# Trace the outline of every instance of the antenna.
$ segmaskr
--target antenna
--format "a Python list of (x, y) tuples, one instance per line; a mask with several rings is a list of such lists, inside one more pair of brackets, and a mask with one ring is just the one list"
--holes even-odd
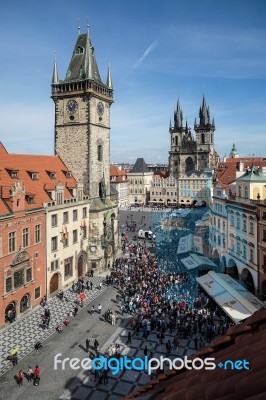
[(87, 32), (89, 36), (89, 18), (87, 15)]

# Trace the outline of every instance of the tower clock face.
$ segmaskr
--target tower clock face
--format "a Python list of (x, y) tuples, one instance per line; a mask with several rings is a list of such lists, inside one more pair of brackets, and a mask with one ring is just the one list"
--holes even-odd
[(104, 112), (104, 106), (102, 102), (98, 102), (97, 107), (97, 112), (100, 117), (102, 117), (102, 116)]
[(77, 112), (78, 108), (78, 103), (74, 100), (70, 100), (67, 102), (66, 109), (67, 113), (71, 115)]

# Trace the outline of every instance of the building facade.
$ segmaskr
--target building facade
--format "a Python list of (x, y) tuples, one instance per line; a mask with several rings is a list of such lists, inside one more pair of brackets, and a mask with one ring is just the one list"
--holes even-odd
[(83, 188), (83, 184), (72, 185), (72, 197), (64, 199), (64, 187), (61, 182), (56, 185), (51, 193), (52, 201), (43, 203), (46, 214), (46, 226), (47, 238), (46, 243), (47, 265), (47, 296), (49, 297), (57, 293), (59, 289), (65, 289), (70, 286), (81, 277), (91, 270), (89, 259), (90, 250), (89, 245), (89, 208), (90, 206), (88, 196), (84, 195)]
[(150, 200), (150, 189), (152, 184), (153, 178), (153, 172), (149, 171), (148, 167), (143, 158), (138, 158), (135, 163), (131, 171), (127, 173), (128, 181), (129, 204), (132, 205), (136, 204), (141, 205), (148, 205)]
[(181, 204), (189, 203), (190, 205), (194, 201), (200, 203), (204, 202), (208, 205), (212, 204), (213, 184), (213, 170), (204, 171), (191, 171), (186, 173), (182, 173), (179, 177), (178, 182), (178, 191), (179, 195), (178, 202)]
[(1, 279), (0, 288), (1, 292), (0, 303), (0, 326), (8, 321), (9, 316), (17, 318), (29, 309), (39, 304), (41, 299), (44, 295), (48, 297), (67, 287), (80, 276), (85, 274), (88, 269), (88, 232), (84, 233), (84, 223), (88, 226), (88, 222), (84, 215), (89, 216), (89, 202), (83, 191), (83, 184), (77, 184), (70, 171), (58, 156), (30, 155), (9, 154), (4, 147), (0, 144), (0, 178), (1, 182), (0, 211), (0, 254), (1, 260), (0, 269)]
[[(262, 296), (265, 290), (265, 270), (263, 266), (264, 260), (264, 243), (263, 236), (264, 232), (263, 209), (264, 201), (259, 200), (266, 198), (265, 183), (266, 185), (266, 176), (261, 172), (261, 168), (257, 167), (251, 166), (237, 178), (229, 185), (224, 186), (216, 181), (213, 204), (212, 225), (211, 243), (213, 251), (213, 257), (219, 257), (222, 270), (245, 284), (249, 291)], [(236, 175), (236, 171), (230, 168), (230, 176)], [(226, 249), (224, 249), (224, 239), (226, 235)], [(225, 219), (225, 210), (227, 215)]]
[(150, 188), (150, 206), (162, 205), (171, 207), (178, 205), (178, 181), (174, 177), (170, 176), (166, 178), (162, 177), (159, 175), (155, 175), (153, 178), (152, 184)]
[(118, 207), (126, 207), (129, 205), (128, 192), (128, 181), (126, 171), (125, 171), (120, 167), (111, 164), (110, 169), (110, 184), (115, 188), (117, 192), (118, 202)]

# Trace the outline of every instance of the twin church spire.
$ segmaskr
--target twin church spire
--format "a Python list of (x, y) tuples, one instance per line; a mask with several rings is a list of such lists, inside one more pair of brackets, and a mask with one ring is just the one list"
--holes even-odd
[(80, 34), (80, 27), (78, 30), (78, 35), (71, 59), (69, 65), (66, 75), (64, 80), (59, 80), (57, 64), (55, 59), (53, 70), (52, 79), (52, 85), (57, 85), (60, 83), (65, 83), (83, 80), (91, 80), (100, 85), (106, 86), (108, 89), (113, 90), (110, 65), (110, 63), (108, 67), (107, 77), (106, 84), (103, 84), (100, 75), (93, 47), (90, 38), (89, 29), (87, 29), (87, 33)]
[[(205, 96), (203, 95), (202, 103), (199, 110), (199, 123), (197, 123), (196, 117), (194, 123), (194, 128), (206, 128), (210, 126), (212, 129), (216, 129), (215, 128), (214, 118), (211, 123), (209, 105), (208, 107), (205, 98)], [(183, 112), (180, 105), (179, 99), (178, 99), (176, 108), (174, 111), (174, 123), (173, 127), (170, 119), (170, 129), (173, 129), (177, 131), (187, 131), (188, 129), (187, 121), (186, 120), (186, 125), (184, 128), (183, 123)]]

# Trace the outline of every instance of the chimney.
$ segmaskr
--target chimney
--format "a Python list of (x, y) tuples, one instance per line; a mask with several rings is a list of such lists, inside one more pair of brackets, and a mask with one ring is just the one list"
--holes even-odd
[(239, 172), (243, 172), (244, 170), (244, 164), (241, 160), (239, 163), (238, 161), (238, 166)]

